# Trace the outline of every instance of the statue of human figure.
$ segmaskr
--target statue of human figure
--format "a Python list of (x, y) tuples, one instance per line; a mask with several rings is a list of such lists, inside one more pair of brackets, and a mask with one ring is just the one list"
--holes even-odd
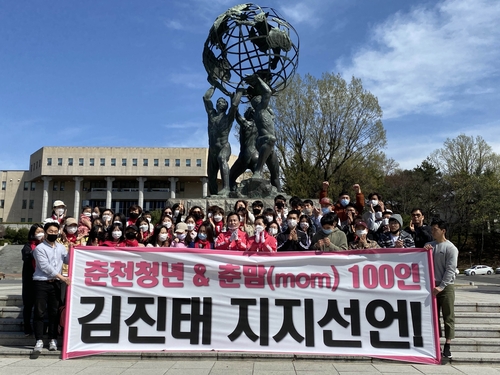
[(258, 133), (256, 144), (259, 154), (258, 160), (252, 178), (258, 179), (262, 179), (263, 169), (265, 163), (267, 165), (271, 176), (271, 184), (281, 191), (281, 185), (279, 179), (279, 168), (278, 159), (274, 147), (276, 140), (274, 124), (274, 112), (269, 106), (272, 94), (272, 91), (268, 84), (256, 73), (243, 79), (251, 86), (247, 90), (247, 94), (250, 100), (251, 105), (254, 110), (254, 120)]
[[(228, 163), (231, 152), (230, 144), (228, 138), (243, 91), (243, 89), (238, 89), (231, 97), (231, 106), (228, 111), (228, 102), (222, 97), (217, 100), (215, 110), (211, 99), (215, 91), (214, 84), (206, 92), (203, 99), (208, 117), (208, 131), (209, 145), (207, 169), (208, 179), (208, 187), (211, 195), (224, 195), (228, 194), (230, 190), (229, 183), (229, 168)], [(220, 170), (223, 187), (221, 191), (218, 191), (217, 175)]]
[(253, 116), (255, 110), (249, 106), (242, 117), (238, 110), (236, 116), (236, 120), (239, 125), (239, 130), (240, 152), (238, 158), (232, 166), (229, 175), (230, 187), (231, 191), (236, 191), (236, 179), (248, 169), (254, 172), (256, 167), (259, 155), (256, 146), (256, 140), (258, 136), (258, 131), (255, 125), (255, 122)]

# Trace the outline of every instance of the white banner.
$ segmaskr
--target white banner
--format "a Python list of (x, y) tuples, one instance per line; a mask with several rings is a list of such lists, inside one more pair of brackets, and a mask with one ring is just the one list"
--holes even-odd
[(72, 284), (69, 288), (63, 359), (103, 352), (150, 351), (236, 351), (366, 356), (424, 363), (438, 363), (441, 359), (434, 297), (431, 292), (433, 281), (431, 252), (423, 249), (383, 249), (329, 253), (302, 252), (272, 253), (248, 253), (227, 251), (180, 249), (78, 247), (73, 249), (70, 267)]

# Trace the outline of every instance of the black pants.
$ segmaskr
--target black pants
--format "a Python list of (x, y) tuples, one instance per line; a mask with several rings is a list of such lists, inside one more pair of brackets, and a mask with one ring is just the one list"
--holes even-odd
[(25, 334), (31, 334), (33, 331), (31, 324), (31, 320), (34, 304), (35, 298), (34, 287), (34, 283), (31, 277), (29, 278), (23, 275), (22, 288), (23, 309), (24, 331)]
[(47, 311), (48, 313), (49, 322), (48, 329), (49, 340), (57, 338), (58, 324), (58, 311), (61, 295), (61, 282), (57, 280), (52, 282), (42, 281), (34, 281), (35, 291), (34, 320), (34, 331), (36, 340), (42, 340), (43, 338), (44, 316)]

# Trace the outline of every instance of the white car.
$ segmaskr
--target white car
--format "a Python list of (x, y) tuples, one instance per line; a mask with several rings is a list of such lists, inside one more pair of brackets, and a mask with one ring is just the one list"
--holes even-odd
[(466, 276), (473, 275), (483, 275), (485, 274), (490, 275), (494, 273), (494, 271), (491, 267), (484, 265), (475, 265), (470, 268), (465, 270), (464, 273)]

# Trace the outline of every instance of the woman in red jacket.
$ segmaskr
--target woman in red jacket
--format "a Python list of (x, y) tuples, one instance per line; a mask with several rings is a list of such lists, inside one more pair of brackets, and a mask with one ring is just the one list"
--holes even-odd
[(248, 239), (248, 251), (261, 252), (277, 252), (277, 239), (271, 235), (266, 232), (264, 222), (265, 220), (263, 216), (257, 216), (254, 221), (255, 225), (255, 235)]
[(240, 220), (239, 215), (235, 212), (230, 212), (227, 217), (227, 228), (226, 232), (220, 233), (215, 242), (215, 248), (223, 250), (236, 250), (243, 251), (247, 250), (247, 243), (248, 241), (247, 234), (239, 229), (240, 225)]

